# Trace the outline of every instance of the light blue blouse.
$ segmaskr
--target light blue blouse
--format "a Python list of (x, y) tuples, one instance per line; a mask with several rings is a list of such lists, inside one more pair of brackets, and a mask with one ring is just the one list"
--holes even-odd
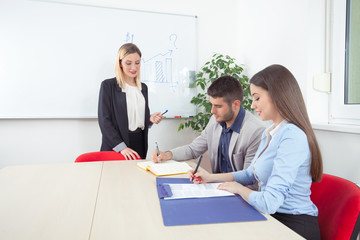
[[(314, 216), (318, 216), (318, 209), (312, 202), (310, 198), (312, 179), (310, 173), (311, 155), (308, 143), (307, 137), (303, 131), (295, 125), (284, 121), (275, 129), (273, 125), (267, 128), (263, 134), (262, 139), (256, 154), (250, 166), (245, 170), (233, 172), (235, 181), (245, 185), (250, 185), (255, 183), (258, 178), (260, 191), (255, 191), (249, 194), (249, 203), (260, 211), (265, 213), (272, 214), (276, 212), (291, 214), (305, 214)], [(268, 135), (270, 141), (266, 149), (267, 139)], [(254, 176), (255, 171), (256, 177)]]

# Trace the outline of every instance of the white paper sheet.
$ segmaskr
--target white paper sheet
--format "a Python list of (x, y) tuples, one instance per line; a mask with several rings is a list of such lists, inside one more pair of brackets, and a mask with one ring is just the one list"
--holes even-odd
[(216, 188), (222, 183), (206, 183), (204, 184), (169, 184), (170, 187), (173, 194), (171, 197), (166, 197), (163, 199), (168, 200), (172, 199), (191, 198), (197, 198), (212, 197), (229, 196), (233, 196), (234, 194), (224, 190), (220, 190)]

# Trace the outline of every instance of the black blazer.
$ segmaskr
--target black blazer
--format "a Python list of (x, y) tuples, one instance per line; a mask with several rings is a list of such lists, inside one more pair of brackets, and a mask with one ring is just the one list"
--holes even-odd
[[(105, 79), (101, 84), (98, 108), (98, 121), (102, 134), (102, 140), (101, 151), (112, 151), (114, 147), (123, 142), (130, 148), (127, 108), (126, 101), (126, 93), (124, 93), (117, 83), (116, 78)], [(147, 85), (142, 82), (142, 93), (145, 99), (145, 127), (144, 129), (145, 141), (144, 145), (146, 154), (148, 147), (148, 130), (150, 123), (150, 113), (148, 103), (148, 92)]]

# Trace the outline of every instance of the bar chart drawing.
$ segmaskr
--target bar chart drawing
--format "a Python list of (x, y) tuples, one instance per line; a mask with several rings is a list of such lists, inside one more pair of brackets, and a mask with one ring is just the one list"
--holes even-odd
[(156, 78), (156, 82), (160, 82), (160, 83), (164, 82), (165, 79), (164, 78), (163, 63), (161, 61), (157, 61), (155, 62)]
[[(168, 39), (170, 40), (168, 50), (162, 53), (158, 53), (153, 56), (148, 57), (144, 56), (142, 58), (141, 74), (141, 78), (143, 82), (152, 83), (164, 84), (168, 84), (168, 86), (173, 92), (176, 88), (178, 82), (173, 80), (173, 70), (174, 72), (172, 61), (173, 63), (173, 52), (177, 50), (176, 42), (178, 38), (176, 34), (171, 34)], [(127, 32), (125, 38), (125, 43), (130, 43), (128, 42), (134, 43), (135, 34), (133, 33)]]
[[(142, 68), (141, 66), (142, 81), (148, 83), (162, 84), (166, 84), (173, 92), (175, 89), (179, 82), (173, 79), (173, 70), (174, 72), (173, 63), (173, 58), (177, 58), (175, 53), (180, 49), (176, 46), (176, 42), (178, 38), (177, 34), (171, 33), (168, 38), (169, 42), (168, 45), (168, 49), (158, 53), (152, 56), (144, 56), (142, 59)], [(134, 41), (134, 34), (127, 33), (126, 39)]]
[(172, 80), (172, 59), (170, 58), (166, 58), (165, 60), (165, 64), (166, 80), (167, 82), (171, 82)]

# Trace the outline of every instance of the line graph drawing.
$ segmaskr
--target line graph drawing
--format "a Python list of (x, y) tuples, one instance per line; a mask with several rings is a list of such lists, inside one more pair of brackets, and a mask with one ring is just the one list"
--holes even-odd
[(144, 59), (144, 58), (142, 59), (144, 63), (147, 63), (152, 61), (152, 60), (161, 57), (159, 58), (164, 57), (167, 55), (170, 55), (171, 56), (173, 52), (173, 50), (169, 49), (167, 52), (163, 53), (156, 54), (156, 55), (151, 57), (148, 59)]
[(159, 53), (154, 56), (151, 57), (147, 59), (144, 58), (143, 61), (145, 63), (149, 62), (154, 59), (160, 57), (165, 57), (167, 55), (172, 56), (173, 52), (177, 50), (178, 49), (176, 45), (177, 37), (177, 35), (175, 34), (171, 34), (169, 37), (169, 45), (168, 50), (163, 53)]

